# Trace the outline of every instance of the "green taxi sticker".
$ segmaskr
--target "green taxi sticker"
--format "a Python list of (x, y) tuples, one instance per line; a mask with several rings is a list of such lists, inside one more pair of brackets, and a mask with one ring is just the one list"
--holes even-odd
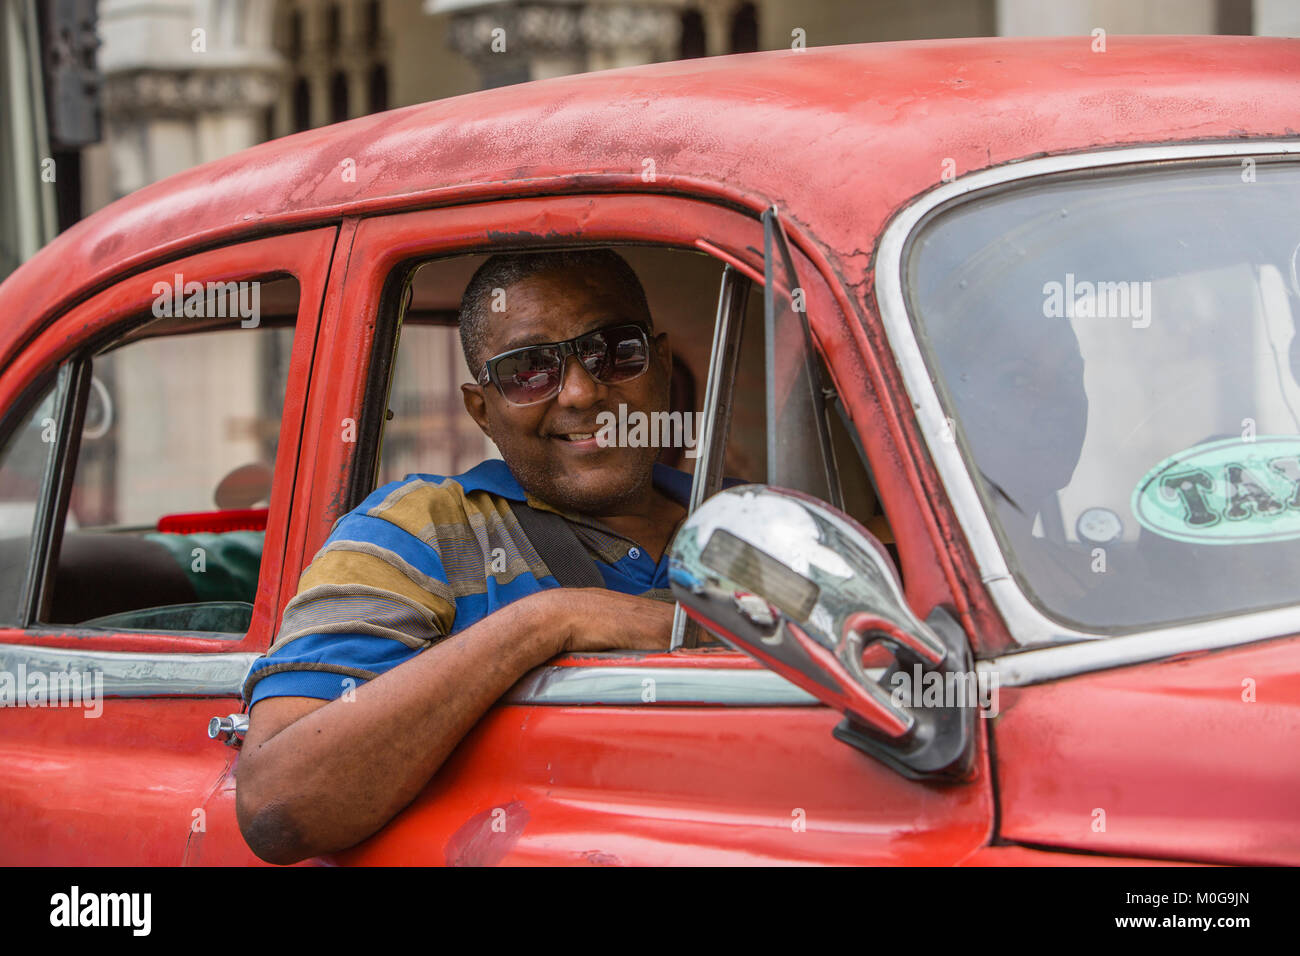
[(1246, 544), (1300, 538), (1300, 436), (1257, 436), (1252, 440), (1230, 439), (1206, 443), (1173, 454), (1148, 472), (1135, 488), (1131, 503), (1133, 514), (1144, 528), (1169, 539), (1207, 544)]

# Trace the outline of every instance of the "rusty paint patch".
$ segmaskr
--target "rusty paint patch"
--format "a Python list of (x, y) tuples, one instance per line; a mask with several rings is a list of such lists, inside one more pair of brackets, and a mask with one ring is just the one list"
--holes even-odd
[(351, 475), (352, 457), (350, 452), (340, 464), (338, 477), (323, 510), (323, 521), (329, 522), (332, 530), (333, 526), (344, 513), (343, 500), (348, 491), (348, 486)]
[(490, 808), (472, 817), (448, 839), (444, 852), (446, 866), (494, 866), (501, 862), (522, 836), (531, 814), (520, 801), (512, 801), (501, 806)]

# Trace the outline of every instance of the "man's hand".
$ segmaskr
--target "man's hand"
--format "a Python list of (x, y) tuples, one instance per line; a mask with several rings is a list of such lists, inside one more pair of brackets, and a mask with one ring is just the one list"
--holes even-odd
[(586, 652), (623, 649), (640, 650), (667, 650), (670, 644), (675, 605), (651, 599), (595, 588), (582, 588), (545, 592), (562, 600), (567, 623), (563, 641), (556, 653)]

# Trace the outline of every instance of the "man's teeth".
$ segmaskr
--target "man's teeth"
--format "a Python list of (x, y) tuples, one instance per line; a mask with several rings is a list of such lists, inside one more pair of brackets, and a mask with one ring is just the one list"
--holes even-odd
[(569, 433), (563, 436), (565, 440), (572, 441), (581, 441), (590, 439), (594, 437), (594, 433)]

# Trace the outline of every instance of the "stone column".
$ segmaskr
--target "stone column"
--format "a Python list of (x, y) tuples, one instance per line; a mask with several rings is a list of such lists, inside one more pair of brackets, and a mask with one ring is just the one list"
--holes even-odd
[(732, 9), (736, 5), (735, 0), (701, 0), (697, 5), (704, 22), (706, 50), (708, 56), (727, 55), (730, 51), (730, 42)]
[(997, 0), (997, 32), (1003, 36), (1090, 36), (1093, 29), (1104, 29), (1108, 35), (1139, 34), (1213, 34), (1216, 30), (1217, 5), (1214, 0), (1150, 0), (1137, 4), (1129, 0), (1080, 0), (1068, 3), (1037, 0)]
[(1256, 36), (1300, 37), (1300, 4), (1293, 0), (1253, 0), (1253, 31)]
[(450, 14), (449, 41), (452, 48), (476, 63), (486, 87), (601, 69), (661, 61), (675, 57), (680, 29), (681, 0), (658, 0), (561, 2), (557, 0), (508, 0), (502, 3), (479, 0), (425, 0), (424, 10), (431, 15)]
[(104, 42), (98, 59), (104, 76), (104, 109), (107, 151), (111, 165), (112, 199), (185, 168), (238, 151), (261, 141), (264, 110), (274, 103), (283, 80), (283, 62), (270, 46), (272, 9), (270, 0), (102, 0), (100, 15)]

